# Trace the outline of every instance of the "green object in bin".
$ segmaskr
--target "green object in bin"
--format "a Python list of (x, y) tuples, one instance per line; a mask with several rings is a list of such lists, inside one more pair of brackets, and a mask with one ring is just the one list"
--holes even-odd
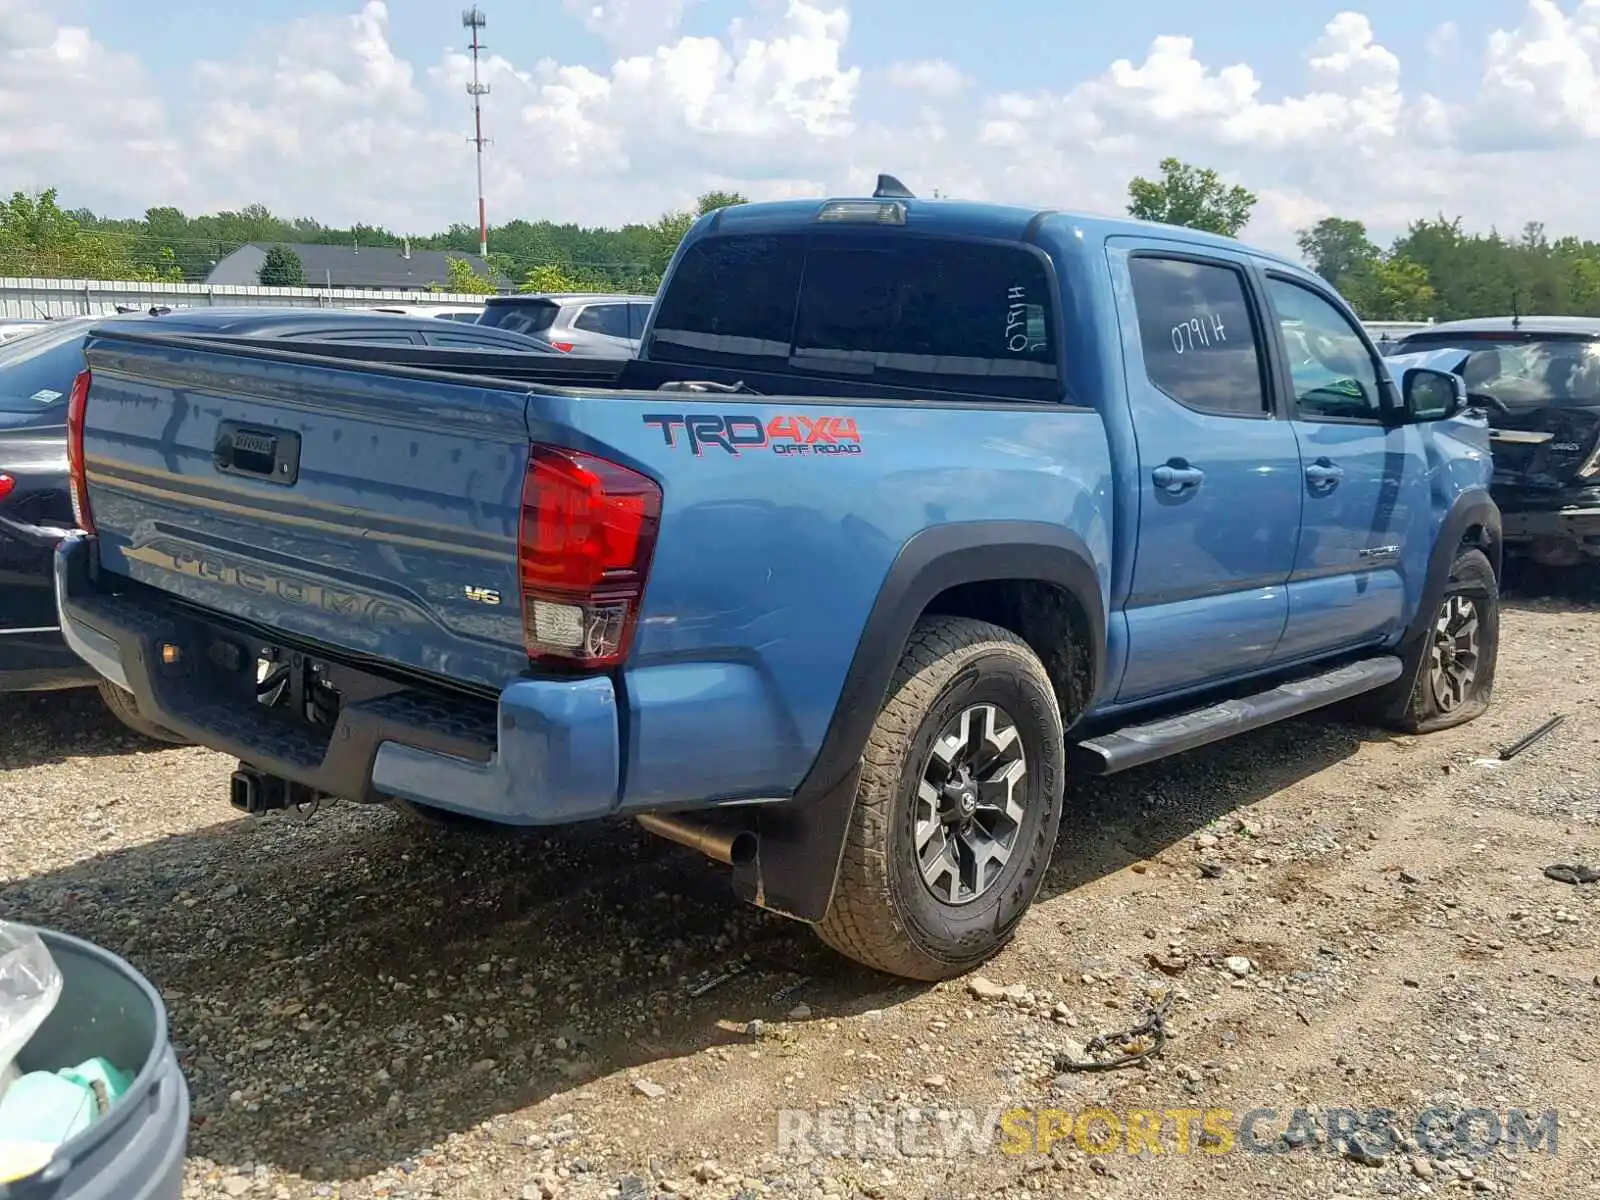
[(37, 1143), (59, 1145), (89, 1127), (129, 1089), (133, 1078), (101, 1057), (56, 1072), (34, 1071), (15, 1080), (0, 1098), (0, 1143)]

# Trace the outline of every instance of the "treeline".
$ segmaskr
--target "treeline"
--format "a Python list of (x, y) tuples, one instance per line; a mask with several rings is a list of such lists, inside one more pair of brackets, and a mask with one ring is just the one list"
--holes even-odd
[[(1297, 235), (1304, 260), (1343, 294), (1360, 316), (1369, 321), (1447, 320), (1509, 314), (1600, 315), (1600, 244), (1570, 236), (1551, 241), (1540, 223), (1527, 224), (1519, 237), (1509, 238), (1492, 229), (1486, 235), (1464, 231), (1461, 220), (1441, 216), (1416, 221), (1385, 250), (1371, 240), (1362, 221), (1330, 216)], [(1237, 237), (1247, 225), (1258, 198), (1246, 188), (1225, 183), (1217, 171), (1169, 157), (1161, 161), (1157, 178), (1135, 177), (1128, 186), (1128, 212), (1136, 217)]]
[[(363, 225), (337, 229), (308, 218), (283, 218), (260, 206), (194, 217), (170, 207), (148, 209), (142, 218), (107, 218), (86, 209), (63, 210), (53, 189), (36, 196), (18, 192), (0, 205), (0, 276), (192, 281), (204, 280), (219, 260), (246, 243), (301, 243), (399, 247), (407, 240), (412, 247), (477, 255), (479, 239), (477, 227), (459, 223), (441, 234), (405, 237), (384, 227)], [(737, 193), (714, 192), (702, 196), (694, 210), (667, 212), (654, 221), (611, 229), (517, 219), (489, 229), (490, 264), (498, 288), (548, 291), (593, 289), (653, 293), (674, 250), (697, 215), (746, 199)]]
[[(1299, 245), (1307, 263), (1335, 285), (1366, 320), (1444, 320), (1518, 312), (1600, 316), (1600, 243), (1569, 236), (1551, 240), (1541, 224), (1528, 224), (1517, 237), (1466, 231), (1461, 220), (1441, 216), (1415, 222), (1386, 249), (1373, 242), (1361, 221), (1331, 217), (1300, 233)], [(0, 205), (0, 275), (147, 280), (203, 280), (222, 257), (245, 243), (317, 243), (412, 247), (476, 254), (478, 231), (460, 223), (441, 233), (408, 238), (379, 226), (330, 227), (308, 218), (284, 218), (259, 205), (194, 217), (170, 207), (148, 209), (141, 219), (106, 218), (84, 209), (62, 210), (53, 189), (35, 197), (19, 192)], [(616, 290), (652, 294), (681, 238), (698, 214), (745, 200), (737, 193), (715, 192), (702, 196), (695, 208), (614, 229), (518, 219), (490, 228), (490, 257), (494, 290)], [(1247, 225), (1257, 197), (1243, 188), (1225, 185), (1216, 172), (1168, 158), (1157, 178), (1131, 181), (1129, 211), (1136, 216), (1236, 235)], [(451, 278), (462, 286), (481, 285), (462, 262)]]
[(1312, 268), (1335, 285), (1365, 320), (1448, 320), (1515, 313), (1600, 316), (1600, 243), (1569, 236), (1551, 240), (1540, 223), (1529, 223), (1518, 237), (1466, 232), (1460, 220), (1440, 216), (1415, 223), (1385, 251), (1372, 242), (1360, 221), (1328, 217), (1298, 236), (1302, 253)]

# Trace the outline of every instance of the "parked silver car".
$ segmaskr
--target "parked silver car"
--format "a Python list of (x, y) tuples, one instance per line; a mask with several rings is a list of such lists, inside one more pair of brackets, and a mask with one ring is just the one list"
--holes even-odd
[(598, 357), (633, 357), (638, 351), (654, 297), (600, 293), (564, 293), (497, 296), (487, 299), (479, 324), (518, 332), (548, 343), (557, 352)]

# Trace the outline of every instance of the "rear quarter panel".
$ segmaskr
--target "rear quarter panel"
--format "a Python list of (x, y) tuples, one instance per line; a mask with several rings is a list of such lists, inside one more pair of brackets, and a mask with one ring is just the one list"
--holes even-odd
[[(1083, 537), (1097, 565), (1109, 562), (1110, 462), (1099, 416), (1060, 405), (829, 402), (810, 397), (749, 402), (730, 397), (593, 393), (585, 399), (532, 396), (529, 421), (534, 438), (577, 438), (576, 445), (626, 462), (664, 482), (663, 520), (632, 655), (623, 678), (629, 724), (623, 805), (633, 807), (685, 804), (712, 798), (767, 798), (790, 794), (811, 766), (831, 719), (869, 614), (900, 549), (918, 532), (946, 523), (991, 520), (1056, 522)], [(763, 444), (728, 448), (688, 437), (684, 420), (704, 416)], [(830, 453), (769, 434), (789, 428), (829, 430)]]

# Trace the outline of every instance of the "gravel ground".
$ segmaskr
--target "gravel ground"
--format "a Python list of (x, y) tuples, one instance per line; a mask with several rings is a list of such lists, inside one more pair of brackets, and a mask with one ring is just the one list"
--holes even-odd
[[(1338, 716), (1302, 720), (1076, 791), (1045, 892), (1010, 947), (978, 976), (935, 987), (903, 985), (854, 967), (816, 946), (804, 929), (739, 905), (715, 866), (621, 825), (501, 839), (422, 831), (385, 810), (330, 805), (305, 822), (279, 815), (240, 820), (225, 804), (229, 760), (200, 749), (160, 749), (121, 733), (91, 695), (0, 699), (0, 914), (70, 931), (116, 949), (161, 987), (194, 1102), (186, 1197), (1141, 1196), (1153, 1186), (1205, 1189), (1208, 1196), (1596, 1195), (1600, 885), (1569, 886), (1542, 873), (1552, 863), (1600, 863), (1600, 582), (1594, 576), (1526, 580), (1506, 605), (1497, 700), (1488, 715), (1460, 731), (1418, 739), (1389, 737)], [(1282, 1153), (1253, 1153), (1200, 1134), (1184, 1153), (1173, 1125), (1138, 1152), (1095, 1153), (1104, 1125), (1041, 1153), (928, 1153), (904, 1128), (955, 1129), (997, 1107), (1274, 1110), (1255, 1136)], [(1558, 1151), (1327, 1138), (1335, 1110), (1392, 1109), (1408, 1137), (1415, 1114), (1439, 1106), (1558, 1113)], [(1168, 991), (1170, 1041), (1140, 1068), (1102, 1073), (1057, 1071), (1058, 1054), (1077, 1054), (1096, 1031), (1127, 1027)], [(849, 1109), (841, 1154), (779, 1142), (779, 1110)], [(1481, 761), (1555, 712), (1568, 720), (1512, 763)], [(925, 1126), (902, 1126), (897, 1158), (871, 1133), (918, 1109)], [(1289, 1118), (1303, 1108), (1324, 1132)]]

